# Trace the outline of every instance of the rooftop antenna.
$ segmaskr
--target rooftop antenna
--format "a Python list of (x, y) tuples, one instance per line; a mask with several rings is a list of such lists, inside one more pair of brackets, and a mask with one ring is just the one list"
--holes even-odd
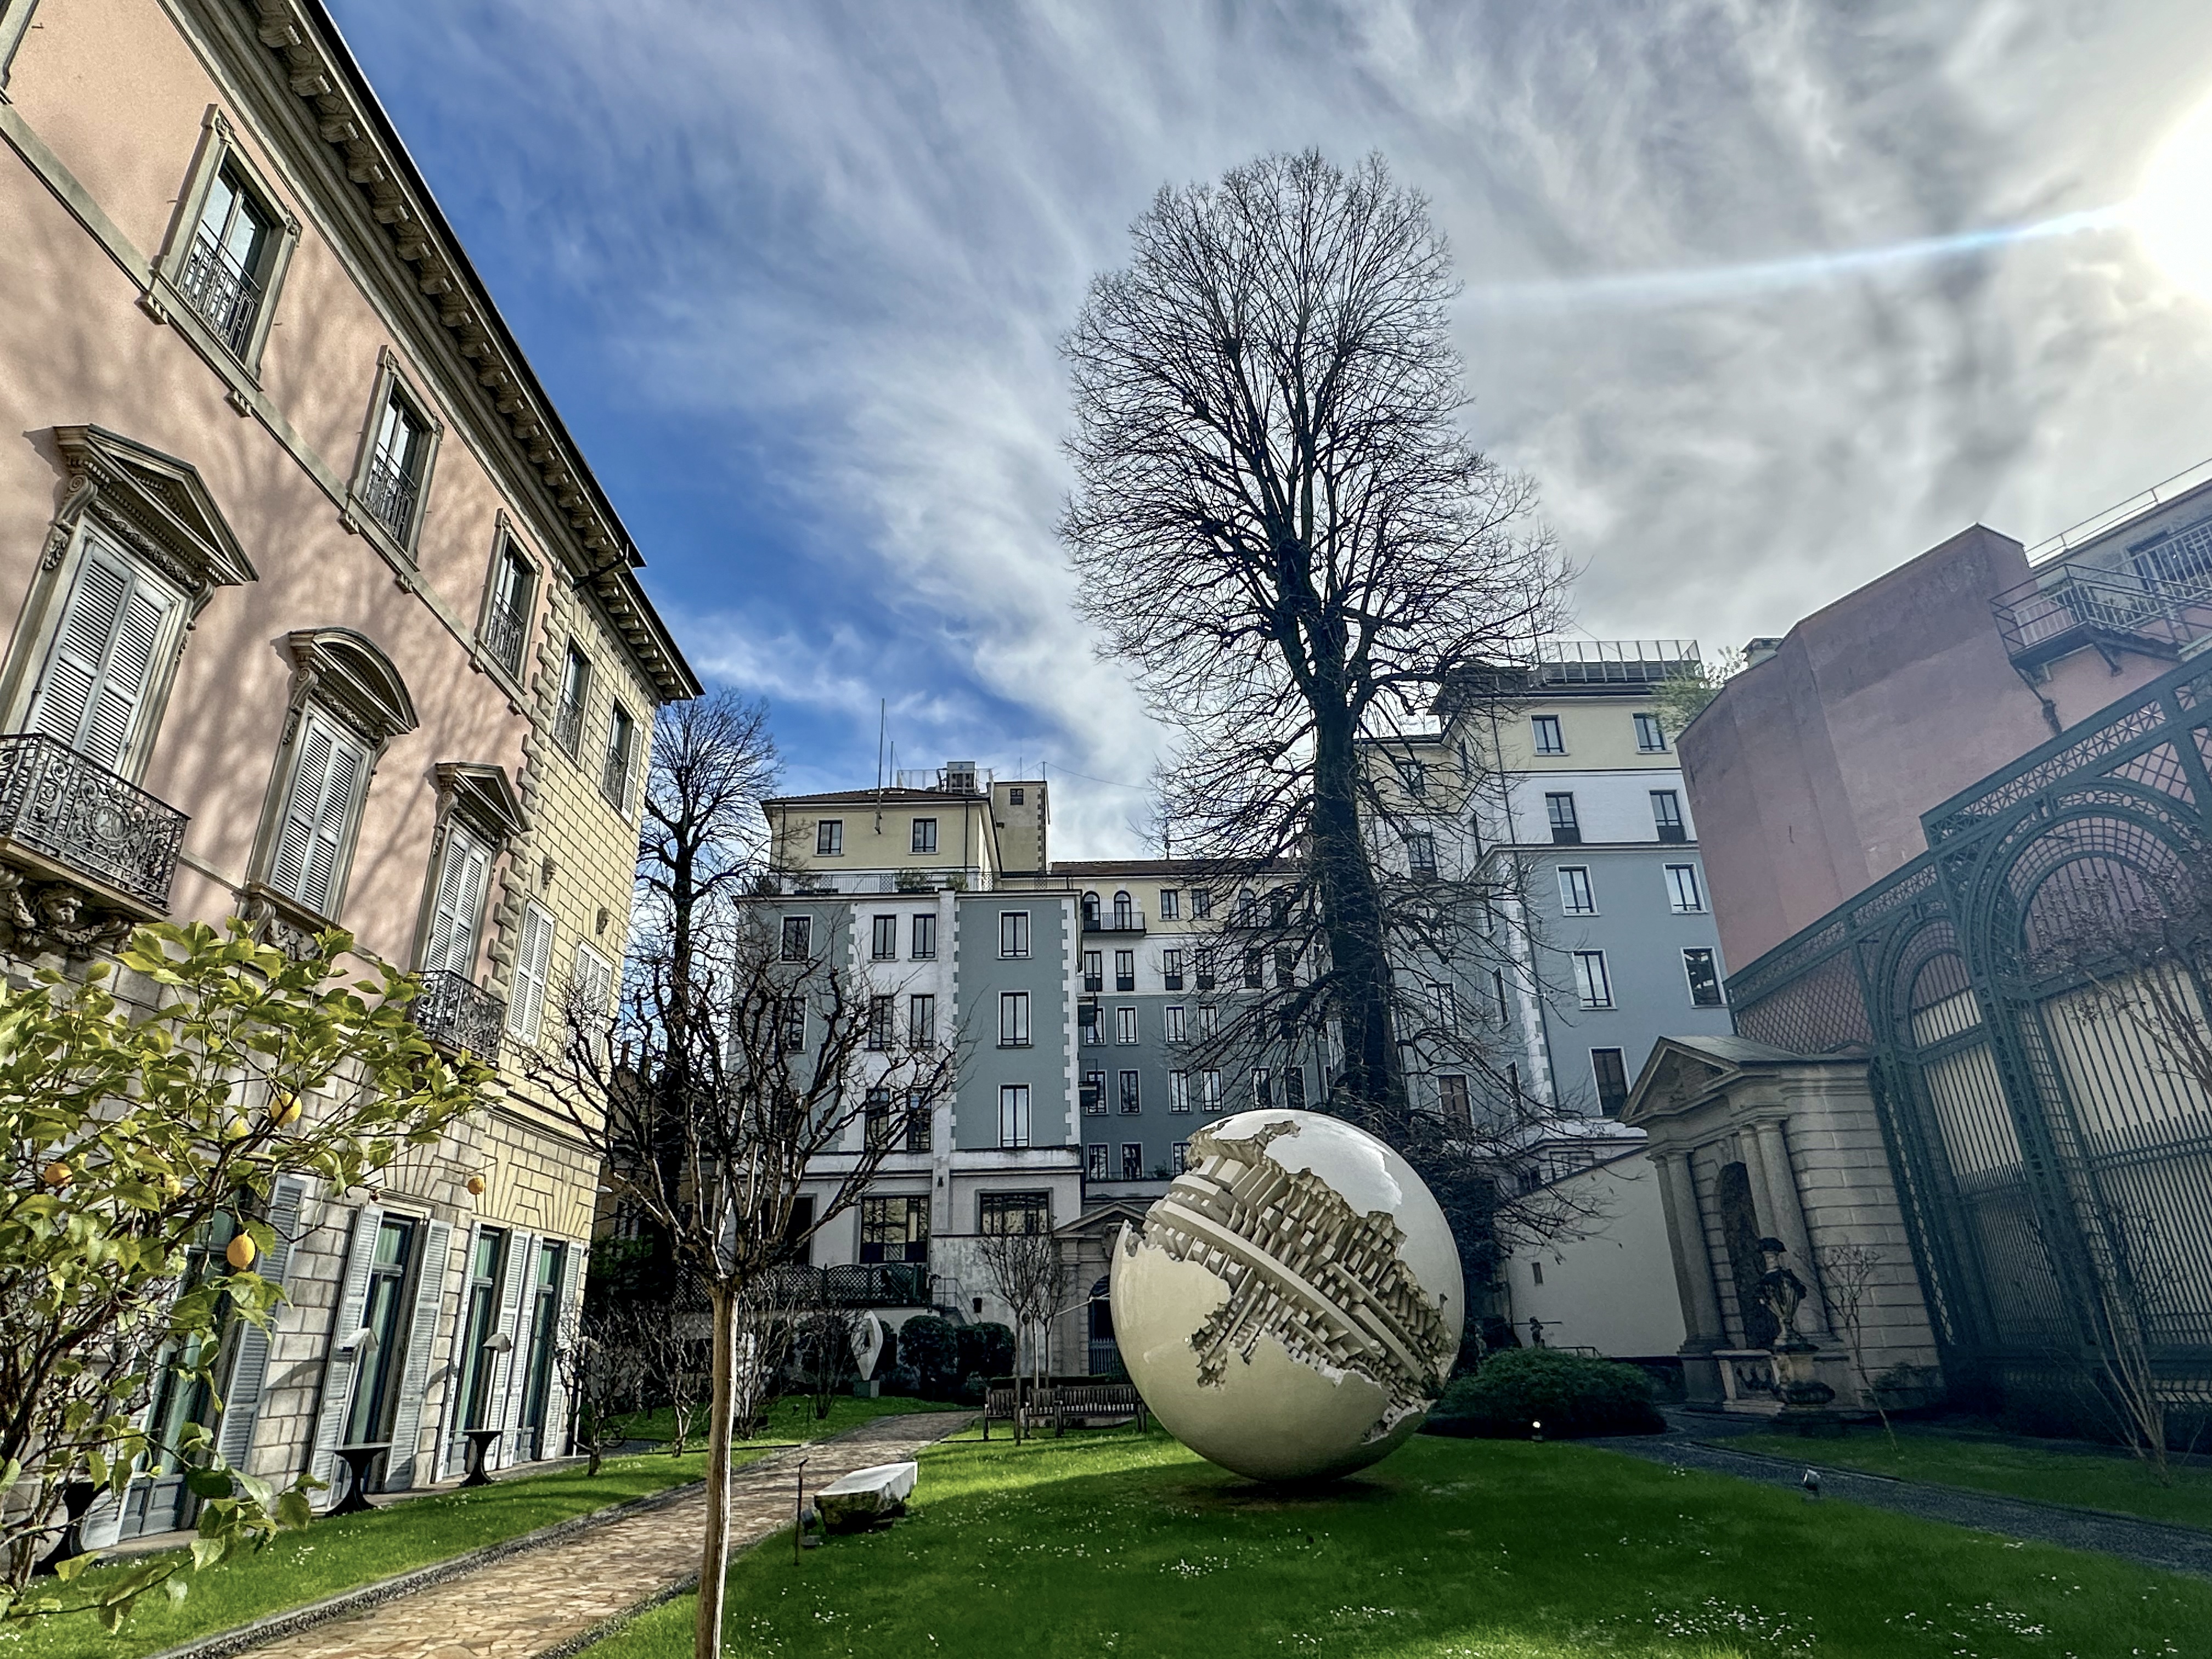
[[(882, 832), (883, 793), (884, 783), (884, 753), (887, 737), (887, 699), (879, 699), (879, 729), (874, 831), (879, 837)], [(895, 745), (891, 751), (895, 767)]]

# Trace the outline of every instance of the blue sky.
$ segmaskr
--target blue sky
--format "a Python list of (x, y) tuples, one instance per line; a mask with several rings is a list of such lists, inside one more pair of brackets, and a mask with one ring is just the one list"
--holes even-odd
[[(794, 787), (872, 781), (881, 697), (903, 763), (1051, 764), (1059, 854), (1103, 856), (1138, 848), (1147, 771), (1169, 750), (1115, 666), (1091, 655), (1052, 527), (1065, 487), (1066, 385), (1054, 349), (1092, 273), (1121, 262), (1128, 224), (1161, 183), (1210, 177), (1263, 149), (1315, 145), (1346, 161), (1374, 149), (1432, 200), (1468, 287), (1457, 314), (1479, 441), (1540, 485), (1543, 516), (1578, 569), (1577, 622), (1596, 635), (1690, 636), (1723, 647), (1789, 623), (1977, 519), (2032, 542), (2212, 454), (2212, 304), (2178, 286), (2103, 210), (2131, 197), (2153, 150), (2212, 90), (2212, 9), (2196, 0), (1831, 5), (1821, 0), (1629, 0), (1370, 4), (777, 0), (331, 0), (339, 22), (648, 560), (647, 584), (702, 672), (769, 697)], [(1972, 239), (2075, 215), (2092, 222), (2063, 234)]]

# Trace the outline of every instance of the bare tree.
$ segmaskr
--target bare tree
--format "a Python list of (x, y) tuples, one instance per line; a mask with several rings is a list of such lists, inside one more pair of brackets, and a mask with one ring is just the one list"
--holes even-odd
[(1826, 1299), (1832, 1328), (1841, 1334), (1863, 1396), (1875, 1407), (1893, 1450), (1897, 1449), (1897, 1437), (1882, 1398), (1882, 1390), (1868, 1373), (1864, 1325), (1869, 1294), (1887, 1264), (1883, 1253), (1871, 1246), (1851, 1243), (1825, 1246), (1815, 1250), (1817, 1275)]
[(1030, 1376), (1028, 1399), (1018, 1401), (1015, 1430), (1018, 1438), (1025, 1432), (1028, 1405), (1042, 1387), (1048, 1368), (1048, 1323), (1068, 1293), (1068, 1268), (1058, 1238), (1048, 1230), (985, 1232), (975, 1239), (975, 1253), (988, 1283), (1013, 1314), (1018, 1342), (1027, 1344)]
[[(866, 979), (831, 961), (830, 940), (779, 930), (734, 902), (759, 865), (744, 802), (773, 776), (772, 748), (751, 714), (717, 720), (713, 702), (694, 715), (664, 718), (652, 763), (638, 880), (647, 900), (645, 924), (612, 1007), (595, 1007), (572, 994), (562, 1050), (532, 1065), (554, 1109), (599, 1156), (612, 1188), (667, 1240), (672, 1260), (708, 1302), (711, 1345), (706, 1516), (695, 1644), (698, 1659), (719, 1656), (729, 1543), (731, 1435), (740, 1391), (739, 1322), (753, 1288), (793, 1257), (812, 1232), (854, 1206), (871, 1185), (894, 1139), (868, 1127), (897, 1113), (926, 1112), (951, 1090), (954, 1067), (951, 1049), (892, 1029)], [(795, 1201), (810, 1170), (832, 1152), (835, 1180), (806, 1221)]]
[[(1413, 743), (1441, 696), (1509, 676), (1559, 623), (1562, 568), (1547, 537), (1527, 527), (1534, 489), (1473, 448), (1459, 421), (1468, 394), (1447, 325), (1456, 283), (1423, 198), (1395, 185), (1379, 157), (1346, 172), (1311, 153), (1263, 157), (1212, 185), (1163, 190), (1134, 227), (1131, 265), (1097, 278), (1065, 346), (1074, 387), (1077, 491), (1062, 520), (1085, 616), (1102, 630), (1103, 650), (1134, 665), (1152, 708), (1184, 738), (1163, 780), (1162, 816), (1177, 848), (1207, 861), (1233, 909), (1200, 978), (1241, 992), (1238, 1018), (1217, 1030), (1199, 1062), (1260, 1066), (1263, 1054), (1318, 1050), (1331, 1108), (1398, 1144), (1484, 1238), (1519, 1188), (1498, 1179), (1540, 1114), (1478, 1032), (1446, 1029), (1428, 987), (1489, 982), (1474, 963), (1507, 961), (1478, 919), (1516, 894), (1512, 864), (1438, 858), (1440, 832), (1462, 823), (1475, 781), (1426, 777)], [(1442, 1123), (1408, 1086), (1407, 1065), (1448, 1042), (1471, 1060), (1485, 1116)]]
[(798, 1315), (793, 1338), (813, 1402), (816, 1420), (826, 1419), (841, 1384), (858, 1373), (853, 1350), (863, 1316), (859, 1310), (821, 1301)]
[(646, 1372), (646, 1323), (634, 1310), (578, 1310), (567, 1316), (552, 1358), (570, 1402), (574, 1442), (588, 1457), (587, 1474), (597, 1476), (607, 1453), (627, 1439), (638, 1415)]
[(689, 1281), (680, 1284), (678, 1294), (665, 1302), (643, 1310), (635, 1321), (641, 1372), (657, 1400), (668, 1405), (674, 1431), (670, 1455), (680, 1457), (687, 1449), (691, 1426), (700, 1407), (710, 1373), (706, 1360), (710, 1346), (706, 1304)]

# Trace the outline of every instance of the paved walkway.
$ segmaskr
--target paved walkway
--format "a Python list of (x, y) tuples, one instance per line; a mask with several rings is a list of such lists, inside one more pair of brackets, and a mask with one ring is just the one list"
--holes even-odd
[[(656, 1510), (595, 1527), (586, 1534), (518, 1554), (472, 1572), (251, 1649), (256, 1659), (528, 1659), (562, 1649), (636, 1607), (679, 1590), (696, 1579), (705, 1505), (703, 1491)], [(731, 1545), (733, 1554), (792, 1521), (796, 1461), (804, 1455), (810, 1491), (853, 1469), (905, 1458), (973, 1421), (970, 1413), (931, 1413), (878, 1418), (831, 1440), (760, 1459), (734, 1472)]]
[(1808, 1440), (1803, 1460), (1776, 1458), (1701, 1443), (1676, 1431), (1662, 1436), (1608, 1437), (1584, 1442), (1650, 1462), (1725, 1474), (1772, 1486), (1798, 1489), (1806, 1468), (1818, 1469), (1823, 1496), (2000, 1534), (2114, 1555), (2151, 1568), (2212, 1578), (2212, 1534), (2185, 1527), (1943, 1486), (1904, 1481), (1822, 1463), (1817, 1440)]

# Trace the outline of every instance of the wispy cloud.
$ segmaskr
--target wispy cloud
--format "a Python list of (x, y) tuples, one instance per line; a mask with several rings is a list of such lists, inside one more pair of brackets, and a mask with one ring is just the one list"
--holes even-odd
[(1594, 631), (1741, 638), (1788, 622), (1978, 517), (2030, 539), (2212, 452), (2212, 308), (2178, 295), (2117, 232), (1977, 240), (1990, 228), (2066, 225), (2126, 198), (2144, 153), (2212, 80), (2212, 10), (2179, 0), (1826, 6), (1812, 0), (1305, 3), (954, 4), (470, 0), (405, 9), (337, 0), (355, 42), (653, 561), (652, 579), (706, 670), (773, 696), (787, 749), (820, 781), (872, 775), (878, 700), (889, 699), (902, 757), (1059, 763), (1054, 828), (1069, 852), (1106, 853), (1131, 842), (1132, 794), (1077, 777), (1141, 781), (1164, 750), (1119, 667), (1091, 657), (1052, 526), (1064, 489), (1065, 384), (1054, 348), (1092, 273), (1122, 258), (1126, 227), (1158, 185), (1212, 175), (1261, 149), (1316, 143), (1343, 159), (1377, 148), (1434, 200), (1469, 286), (1461, 320), (1480, 440), (1542, 484), (1546, 514), (1582, 568), (1581, 620)]

